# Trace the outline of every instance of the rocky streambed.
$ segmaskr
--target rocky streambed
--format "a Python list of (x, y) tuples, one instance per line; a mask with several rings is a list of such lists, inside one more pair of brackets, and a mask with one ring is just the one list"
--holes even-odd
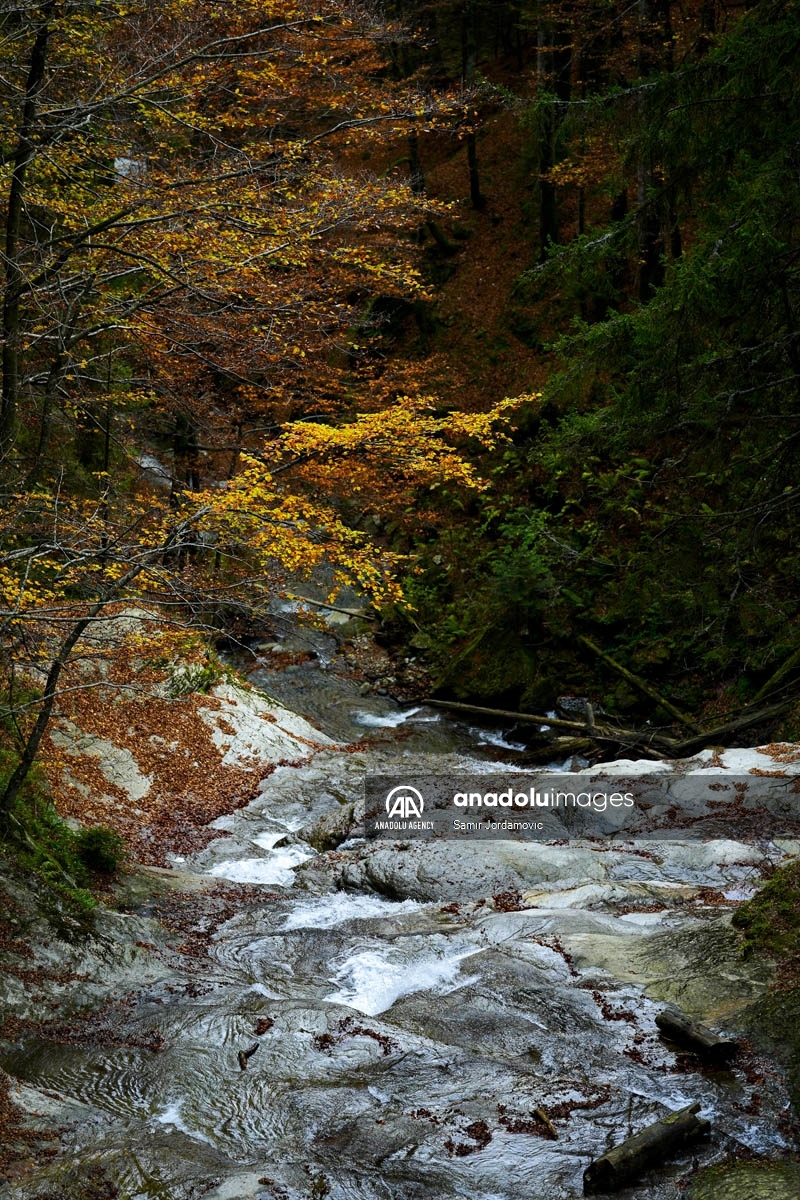
[[(712, 1124), (711, 1138), (672, 1159), (623, 1193), (630, 1197), (797, 1196), (796, 1130), (784, 1074), (751, 1037), (730, 1066), (710, 1067), (661, 1039), (654, 1018), (667, 1002), (734, 1035), (753, 1031), (752, 1013), (771, 982), (763, 962), (745, 959), (730, 916), (775, 864), (799, 850), (793, 840), (717, 828), (713, 836), (571, 838), (561, 843), (365, 840), (351, 836), (366, 774), (487, 774), (502, 764), (504, 736), (454, 723), (423, 707), (401, 710), (387, 698), (361, 695), (357, 684), (321, 668), (318, 656), (279, 676), (264, 665), (252, 680), (314, 721), (308, 727), (264, 698), (270, 738), (281, 728), (303, 745), (303, 758), (273, 770), (249, 805), (214, 822), (221, 837), (190, 857), (174, 857), (172, 870), (129, 879), (122, 912), (102, 915), (96, 940), (52, 943), (51, 961), (71, 970), (61, 994), (90, 1009), (51, 1028), (21, 1027), (0, 1056), (17, 1102), (58, 1129), (58, 1155), (26, 1178), (0, 1184), (2, 1200), (63, 1200), (68, 1197), (289, 1200), (329, 1196), (339, 1200), (414, 1200), (418, 1197), (563, 1200), (583, 1195), (582, 1173), (592, 1158), (660, 1116), (696, 1101)], [(798, 772), (798, 761), (787, 748), (700, 755), (674, 772)], [(25, 988), (18, 980), (5, 994), (10, 1008), (26, 1017)], [(235, 700), (227, 693), (226, 728), (232, 729)]]

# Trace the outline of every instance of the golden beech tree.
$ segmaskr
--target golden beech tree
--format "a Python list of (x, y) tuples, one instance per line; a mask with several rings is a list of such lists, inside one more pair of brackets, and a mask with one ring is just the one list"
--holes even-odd
[[(0, 639), (5, 655), (6, 716), (14, 726), (18, 761), (0, 800), (0, 815), (8, 814), (38, 751), (70, 662), (86, 651), (91, 630), (118, 604), (134, 598), (181, 607), (181, 622), (224, 603), (258, 614), (280, 568), (302, 572), (325, 560), (379, 603), (399, 598), (391, 558), (345, 522), (340, 496), (362, 489), (369, 504), (397, 505), (435, 486), (479, 486), (461, 451), (470, 439), (489, 445), (507, 412), (469, 421), (433, 416), (426, 401), (402, 400), (388, 414), (359, 416), (335, 363), (351, 356), (354, 324), (366, 297), (424, 296), (412, 239), (402, 235), (419, 208), (411, 190), (364, 168), (375, 142), (445, 118), (412, 88), (393, 94), (383, 76), (382, 41), (396, 34), (357, 6), (247, 0), (227, 5), (204, 0), (48, 0), (0, 9), (0, 210), (3, 222), (2, 409), (0, 416)], [(152, 487), (137, 465), (142, 455), (164, 446), (166, 431), (173, 437), (172, 488)], [(39, 690), (21, 706), (16, 699), (21, 681)]]
[(422, 286), (413, 262), (414, 244), (400, 233), (416, 208), (409, 189), (365, 171), (355, 140), (392, 136), (435, 115), (417, 94), (392, 95), (380, 75), (380, 48), (388, 30), (340, 4), (252, 2), (222, 5), (205, 0), (169, 0), (157, 6), (120, 0), (52, 2), (6, 7), (0, 19), (0, 64), (8, 84), (0, 100), (4, 237), (3, 375), (0, 432), (5, 474), (24, 465), (31, 484), (53, 467), (47, 456), (51, 440), (79, 430), (77, 452), (85, 467), (107, 466), (101, 448), (125, 428), (113, 415), (133, 406), (139, 423), (161, 406), (223, 447), (255, 416), (260, 422), (336, 407), (325, 380), (335, 351), (348, 349), (348, 334), (365, 295), (415, 295)]
[[(0, 823), (7, 817), (34, 761), (57, 702), (63, 671), (120, 602), (134, 598), (173, 612), (172, 626), (183, 631), (196, 611), (220, 605), (258, 615), (274, 592), (276, 567), (301, 575), (326, 561), (334, 566), (334, 586), (349, 581), (378, 604), (403, 600), (394, 572), (398, 557), (377, 550), (362, 533), (346, 525), (337, 514), (337, 498), (346, 491), (366, 491), (382, 511), (409, 503), (429, 488), (480, 489), (484, 484), (457, 447), (470, 439), (489, 449), (505, 436), (510, 416), (527, 398), (504, 401), (488, 414), (435, 416), (428, 401), (402, 398), (392, 410), (364, 416), (342, 427), (302, 422), (288, 428), (279, 443), (284, 462), (271, 472), (262, 459), (242, 454), (239, 472), (225, 484), (200, 492), (186, 492), (172, 508), (150, 502), (146, 493), (128, 495), (124, 505), (109, 503), (110, 479), (99, 501), (28, 492), (6, 503), (4, 545), (16, 544), (0, 556), (0, 637), (11, 666), (5, 717), (13, 715), (18, 735), (18, 761), (0, 797)], [(39, 695), (20, 706), (14, 703), (16, 681), (39, 684)], [(283, 480), (289, 467), (303, 474), (306, 490), (290, 489)]]

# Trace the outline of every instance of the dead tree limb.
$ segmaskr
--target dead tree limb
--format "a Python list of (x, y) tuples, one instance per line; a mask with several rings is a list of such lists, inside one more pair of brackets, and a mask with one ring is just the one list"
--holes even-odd
[(733, 734), (762, 723), (779, 715), (797, 701), (795, 696), (774, 705), (755, 710), (749, 709), (745, 710), (737, 717), (730, 721), (682, 742), (675, 743), (672, 753), (673, 757), (686, 757), (709, 745), (717, 743)]
[(635, 688), (657, 704), (677, 720), (681, 725), (698, 734), (701, 732), (700, 727), (688, 716), (658, 692), (639, 676), (632, 672), (588, 638), (579, 634), (579, 641)]
[(596, 719), (591, 725), (586, 721), (575, 721), (538, 714), (531, 714), (468, 704), (461, 702), (424, 698), (419, 703), (455, 711), (513, 721), (518, 723), (539, 725), (581, 734), (595, 742), (609, 742), (645, 748), (651, 747), (662, 751), (669, 756), (673, 756), (673, 748), (679, 744), (676, 740), (648, 731), (637, 731), (597, 724)]
[(798, 649), (781, 665), (758, 691), (750, 703), (758, 703), (770, 694), (776, 691), (785, 678), (796, 668), (800, 667), (800, 649)]
[(523, 724), (539, 725), (580, 735), (596, 744), (614, 744), (637, 750), (647, 757), (675, 759), (689, 757), (710, 745), (718, 745), (733, 735), (778, 716), (798, 701), (796, 695), (779, 703), (754, 710), (751, 706), (725, 724), (700, 732), (694, 737), (682, 741), (648, 730), (634, 730), (608, 725), (578, 721), (475, 705), (454, 701), (425, 698), (419, 702), (430, 706)]

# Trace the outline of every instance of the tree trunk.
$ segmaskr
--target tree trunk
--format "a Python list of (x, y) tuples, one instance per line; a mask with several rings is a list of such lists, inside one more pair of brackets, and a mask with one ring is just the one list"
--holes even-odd
[[(637, 183), (637, 228), (639, 257), (638, 272), (638, 298), (645, 304), (663, 283), (665, 275), (664, 258), (664, 230), (654, 196), (656, 185), (655, 167), (649, 148), (640, 148), (636, 169)], [(664, 25), (669, 26), (668, 16), (670, 0), (638, 0), (639, 37), (638, 54), (640, 79), (645, 78), (663, 66), (665, 30), (659, 22), (659, 12), (665, 15)], [(645, 93), (641, 92), (639, 102), (640, 109), (646, 102)], [(667, 41), (666, 55), (671, 56), (671, 42)], [(642, 129), (647, 126), (643, 113), (640, 122)], [(677, 231), (671, 230), (671, 239), (675, 244)]]
[[(475, 0), (466, 0), (464, 8), (462, 30), (463, 58), (462, 74), (464, 87), (469, 90), (474, 86), (477, 49), (475, 26)], [(474, 130), (467, 135), (466, 143), (470, 193), (470, 201), (473, 208), (479, 210), (485, 207), (485, 199), (481, 194), (476, 142)]]
[(419, 141), (416, 129), (408, 136), (410, 183), (412, 194), (416, 196), (424, 195), (426, 186), (424, 172), (422, 168), (419, 153)]
[[(82, 291), (69, 306), (60, 331), (58, 352), (51, 365), (42, 395), (42, 403), (38, 444), (34, 460), (30, 468), (24, 484), (25, 490), (31, 491), (36, 487), (49, 443), (51, 428), (51, 413), (54, 400), (69, 366), (68, 353), (78, 339), (77, 327), (77, 318), (81, 309), (85, 292)], [(107, 453), (104, 470), (108, 470)]]
[(57, 697), (59, 680), (80, 638), (108, 604), (122, 595), (127, 587), (145, 568), (150, 560), (166, 552), (183, 537), (191, 525), (203, 512), (197, 512), (194, 517), (175, 526), (158, 549), (151, 551), (104, 591), (100, 598), (91, 604), (84, 616), (76, 621), (62, 639), (50, 668), (43, 691), (37, 720), (25, 743), (22, 754), (0, 798), (0, 830), (7, 825), (12, 809), (37, 756), (41, 742), (51, 718)]
[(540, 87), (554, 97), (542, 110), (539, 133), (540, 260), (546, 259), (549, 247), (559, 242), (559, 218), (557, 186), (548, 177), (557, 160), (557, 134), (571, 96), (571, 73), (572, 61), (569, 35), (546, 22), (537, 30), (537, 76)]
[(31, 49), (19, 135), (13, 158), (14, 166), (7, 200), (5, 228), (5, 293), (3, 307), (2, 389), (0, 396), (0, 453), (7, 451), (13, 438), (20, 385), (20, 307), (25, 281), (19, 245), (28, 168), (34, 153), (34, 133), (37, 115), (37, 97), (44, 84), (50, 24), (55, 4), (53, 0), (42, 7), (42, 21), (38, 29)]

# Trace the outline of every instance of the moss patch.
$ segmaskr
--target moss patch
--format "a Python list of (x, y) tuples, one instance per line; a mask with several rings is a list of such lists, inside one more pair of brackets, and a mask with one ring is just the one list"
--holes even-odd
[(753, 899), (740, 907), (733, 918), (733, 924), (745, 933), (745, 954), (768, 954), (779, 962), (778, 987), (800, 987), (800, 862), (793, 862), (777, 871)]
[(745, 933), (744, 951), (747, 956), (771, 957), (777, 964), (776, 980), (771, 990), (748, 1011), (741, 1025), (744, 1032), (786, 1066), (789, 1085), (795, 1110), (800, 1113), (800, 862), (792, 862), (777, 871), (752, 900), (741, 906), (734, 916), (733, 924)]
[(459, 699), (478, 697), (484, 700), (500, 700), (530, 689), (536, 681), (537, 665), (529, 650), (519, 638), (505, 629), (488, 628), (484, 630), (457, 654), (437, 682), (437, 689), (450, 691)]
[(795, 1200), (800, 1193), (800, 1163), (748, 1163), (719, 1167), (713, 1167), (703, 1172), (693, 1181), (688, 1194), (688, 1200)]

